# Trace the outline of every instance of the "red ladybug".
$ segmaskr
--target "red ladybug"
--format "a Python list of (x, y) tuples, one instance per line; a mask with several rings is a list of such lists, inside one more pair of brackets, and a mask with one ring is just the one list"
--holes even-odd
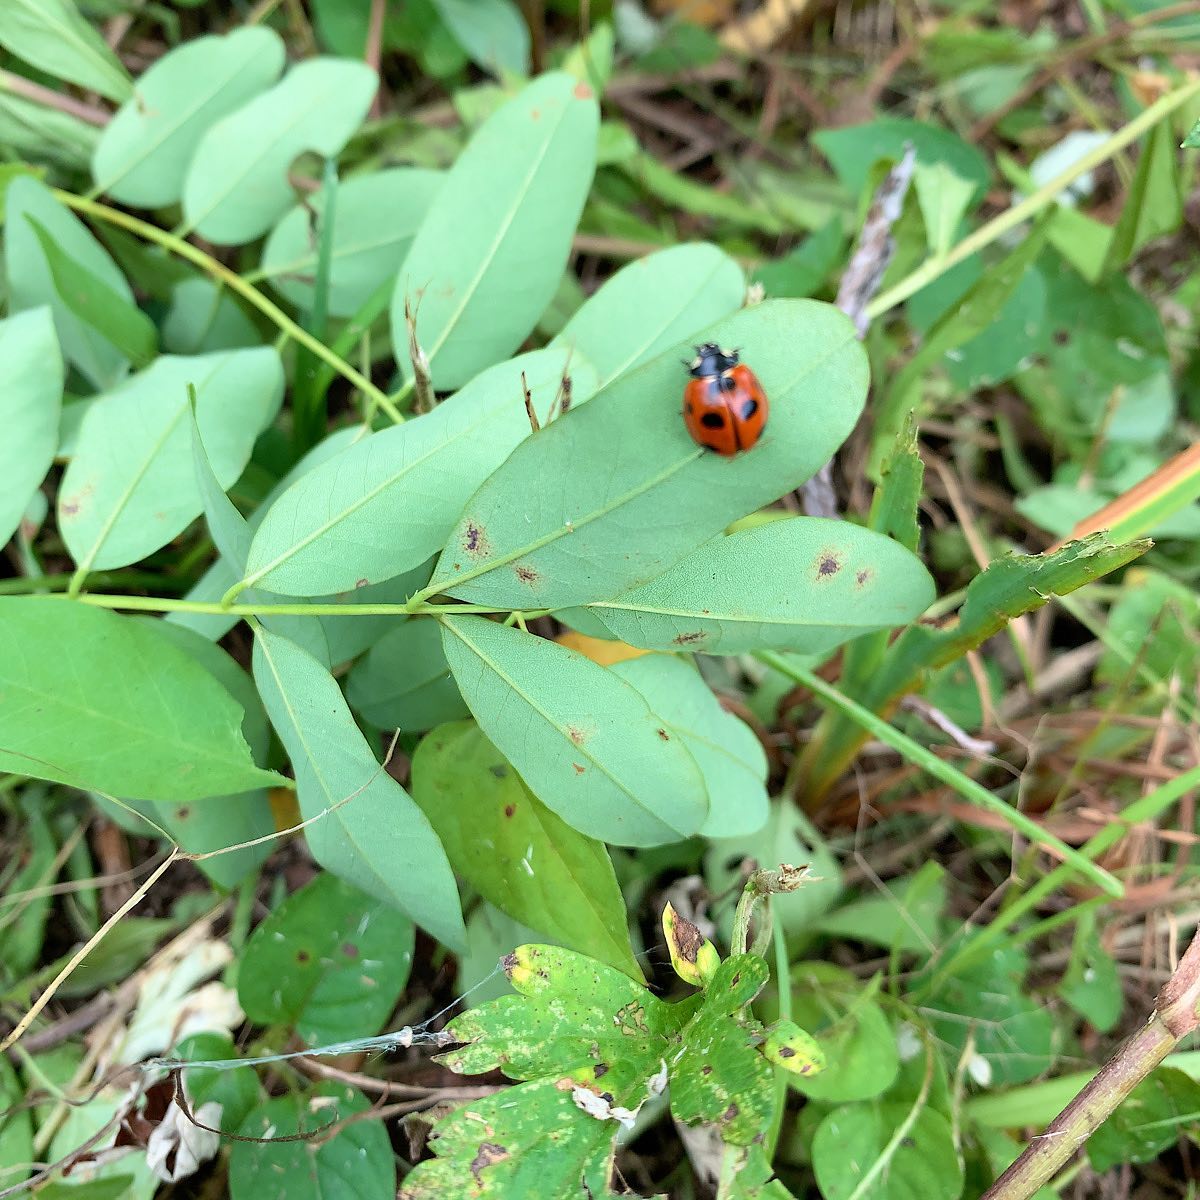
[(759, 381), (751, 369), (739, 361), (738, 351), (725, 351), (712, 342), (696, 347), (697, 355), (688, 366), (691, 377), (685, 388), (683, 415), (689, 434), (696, 443), (723, 456), (731, 456), (755, 446), (765, 429), (769, 408), (767, 397)]

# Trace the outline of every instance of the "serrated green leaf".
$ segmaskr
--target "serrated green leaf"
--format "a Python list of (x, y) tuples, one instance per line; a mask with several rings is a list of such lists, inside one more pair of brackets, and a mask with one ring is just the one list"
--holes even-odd
[(595, 167), (598, 107), (590, 89), (565, 73), (555, 72), (540, 76), (478, 129), (447, 176), (443, 189), (419, 230), (397, 278), (391, 318), (394, 346), (407, 345), (404, 306), (407, 298), (417, 308), (416, 335), (430, 362), (434, 386), (440, 390), (456, 389), (485, 368), (509, 356), (530, 333), (552, 297), (566, 265), (573, 236)]
[(297, 63), (279, 83), (209, 128), (198, 144), (184, 180), (183, 203), (186, 226), (218, 245), (239, 245), (265, 234), (290, 206), (294, 197), (286, 172), (302, 151), (313, 151), (331, 159), (338, 154), (364, 119), (379, 83), (375, 72), (363, 63), (345, 59), (317, 58)]
[(678, 841), (699, 831), (708, 815), (707, 793), (697, 764), (681, 739), (671, 737), (639, 692), (614, 673), (567, 648), (476, 616), (443, 618), (443, 646), (463, 696), (483, 730), (544, 804), (581, 832), (618, 845), (656, 845)]
[[(395, 1161), (385, 1125), (378, 1120), (347, 1120), (370, 1109), (370, 1103), (358, 1092), (341, 1084), (318, 1084), (310, 1093), (293, 1092), (267, 1101), (249, 1113), (238, 1131), (243, 1137), (276, 1139), (265, 1144), (248, 1141), (234, 1141), (229, 1154), (229, 1191), (231, 1200), (326, 1200), (347, 1194), (347, 1180), (352, 1180), (355, 1200), (391, 1200), (396, 1190)], [(343, 1122), (335, 1133), (323, 1137), (285, 1140), (290, 1134), (313, 1133), (324, 1126)]]
[(162, 355), (145, 371), (92, 402), (82, 422), (76, 452), (64, 476), (58, 499), (59, 528), (76, 563), (86, 571), (125, 566), (153, 552), (178, 535), (202, 511), (203, 501), (194, 474), (189, 423), (189, 383), (196, 389), (197, 417), (213, 470), (222, 487), (230, 487), (244, 469), (256, 439), (277, 413), (283, 394), (283, 369), (277, 352), (269, 346), (188, 358)]
[(5, 193), (5, 252), (8, 283), (13, 313), (49, 304), (64, 357), (99, 388), (111, 387), (126, 373), (128, 361), (107, 338), (75, 315), (58, 290), (33, 222), (37, 222), (50, 236), (61, 252), (126, 303), (133, 304), (133, 295), (121, 271), (83, 224), (54, 198), (48, 187), (28, 175), (13, 180)]
[[(741, 346), (771, 400), (770, 423), (761, 441), (751, 451), (727, 459), (700, 448), (689, 438), (679, 413), (686, 374), (680, 360), (690, 348), (682, 344), (615, 380), (581, 410), (573, 411), (516, 449), (469, 502), (440, 559), (431, 587), (473, 602), (512, 608), (564, 607), (612, 597), (665, 571), (734, 521), (792, 489), (822, 466), (853, 427), (861, 408), (867, 380), (867, 362), (849, 321), (830, 305), (798, 300), (766, 302), (694, 335), (694, 340)], [(530, 480), (553, 480), (557, 486), (531, 490)]]
[(302, 816), (311, 822), (304, 831), (314, 857), (333, 874), (405, 912), (450, 948), (461, 948), (463, 940), (461, 909), (454, 879), (444, 849), (423, 813), (375, 758), (354, 721), (335, 680), (317, 660), (287, 639), (260, 628), (255, 637), (254, 676), (266, 710), (292, 762)]
[(583, 355), (597, 370), (604, 384), (686, 338), (694, 330), (712, 324), (741, 306), (745, 293), (745, 277), (740, 266), (716, 246), (700, 243), (674, 246), (637, 259), (623, 267), (578, 309), (555, 339), (555, 344), (567, 345)]
[(64, 373), (50, 308), (44, 306), (0, 320), (0, 377), (5, 382), (0, 390), (0, 426), (5, 432), (0, 441), (0, 478), (5, 481), (0, 493), (0, 546), (7, 542), (19, 525), (30, 500), (50, 469), (57, 446)]
[(413, 961), (414, 925), (403, 914), (328, 873), (322, 873), (291, 895), (258, 926), (244, 948), (238, 972), (238, 1000), (249, 1019), (264, 1025), (287, 1025), (309, 1046), (376, 1034), (383, 1028), (405, 987)]
[(533, 930), (640, 980), (642, 976), (630, 946), (624, 901), (605, 847), (571, 828), (539, 801), (472, 721), (440, 726), (422, 740), (412, 759), (412, 795), (436, 830), (456, 871), (489, 902)]
[(182, 802), (281, 783), (281, 776), (255, 767), (241, 732), (242, 709), (208, 673), (152, 626), (72, 602), (47, 598), (5, 597), (0, 599), (0, 760), (2, 770), (139, 799)]
[(133, 303), (128, 301), (64, 252), (49, 232), (30, 213), (25, 220), (34, 229), (57, 295), (75, 318), (95, 332), (136, 368), (144, 367), (152, 360), (157, 350), (157, 330), (152, 321)]
[(699, 833), (706, 838), (724, 838), (756, 833), (765, 823), (768, 812), (766, 755), (757, 736), (745, 723), (723, 709), (692, 662), (663, 655), (647, 655), (616, 664), (609, 669), (636, 688), (669, 733), (684, 743), (700, 770), (708, 797), (709, 813)]
[(438, 15), (467, 55), (480, 67), (498, 76), (505, 73), (528, 74), (530, 63), (530, 33), (524, 17), (513, 0), (431, 0)]
[[(420, 224), (443, 185), (444, 172), (418, 168), (396, 168), (353, 177), (339, 183), (333, 221), (327, 310), (334, 317), (352, 317), (385, 282), (395, 278)], [(313, 306), (318, 244), (313, 231), (325, 204), (320, 192), (287, 213), (273, 229), (266, 243), (258, 276), (270, 280), (272, 287), (296, 306), (307, 311)]]
[[(291, 595), (315, 595), (345, 591), (400, 574), (426, 560), (443, 543), (470, 494), (531, 431), (522, 397), (521, 374), (524, 370), (537, 407), (544, 416), (552, 403), (568, 360), (565, 350), (538, 351), (495, 366), (429, 413), (352, 443), (325, 463), (305, 473), (269, 506), (253, 540), (244, 583)], [(592, 391), (588, 370), (576, 363), (582, 400)]]
[(273, 30), (260, 25), (236, 29), (226, 36), (202, 36), (169, 50), (138, 78), (134, 96), (127, 100), (107, 125), (92, 158), (92, 171), (98, 192), (107, 193), (124, 203), (152, 209), (179, 202), (189, 164), (205, 132), (220, 119), (233, 113), (276, 82), (284, 66), (284, 43)]
[(934, 599), (935, 585), (922, 563), (900, 544), (872, 531), (846, 522), (818, 518), (796, 517), (773, 521), (711, 540), (656, 579), (621, 595), (587, 606), (618, 639), (641, 648), (696, 651), (714, 654), (736, 654), (781, 646), (807, 654), (826, 654), (844, 642), (861, 635), (915, 620)]
[(99, 34), (79, 12), (73, 0), (6, 0), (0, 8), (0, 44), (23, 61), (54, 77), (96, 92), (118, 102), (126, 99), (132, 91), (132, 84), (121, 62)]

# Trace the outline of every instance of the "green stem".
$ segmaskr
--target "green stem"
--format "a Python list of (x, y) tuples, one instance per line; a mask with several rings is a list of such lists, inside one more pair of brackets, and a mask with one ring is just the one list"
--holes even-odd
[(756, 655), (761, 661), (807, 687), (816, 695), (832, 704), (865, 729), (896, 750), (907, 760), (954, 789), (967, 800), (999, 816), (1014, 830), (1030, 840), (1047, 848), (1110, 896), (1120, 898), (1125, 892), (1119, 881), (1058, 838), (1049, 833), (1024, 813), (998, 798), (978, 783), (810, 671), (796, 665), (778, 653), (767, 651)]
[(991, 220), (957, 244), (945, 255), (928, 260), (896, 284), (876, 297), (866, 308), (866, 316), (872, 320), (889, 311), (959, 263), (996, 241), (1053, 203), (1062, 191), (1079, 178), (1114, 156), (1152, 127), (1200, 93), (1200, 80), (1193, 80), (1160, 99), (1094, 149), (1019, 203)]
[(114, 208), (60, 189), (54, 189), (54, 196), (68, 206), (93, 218), (124, 229), (194, 264), (238, 294), (299, 345), (304, 347), (369, 397), (371, 404), (384, 410), (393, 420), (402, 421), (403, 417), (382, 390), (289, 317), (286, 313), (235, 272), (182, 238)]

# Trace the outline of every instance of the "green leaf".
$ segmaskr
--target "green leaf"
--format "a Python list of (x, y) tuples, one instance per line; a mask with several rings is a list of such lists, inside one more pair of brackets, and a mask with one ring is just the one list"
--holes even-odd
[(438, 833), (457, 872), (489, 902), (535, 931), (640, 980), (643, 976), (631, 951), (624, 901), (604, 845), (569, 827), (532, 794), (517, 774), (472, 721), (441, 726), (422, 740), (412, 760), (412, 795)]
[(7, 1186), (18, 1185), (28, 1178), (34, 1162), (32, 1112), (21, 1105), (25, 1089), (7, 1058), (0, 1058), (0, 1112), (5, 1114), (0, 1120), (0, 1178)]
[(464, 697), (483, 730), (542, 802), (579, 831), (617, 845), (658, 845), (678, 841), (698, 832), (708, 815), (705, 786), (695, 760), (680, 738), (672, 738), (640, 693), (613, 672), (562, 646), (474, 615), (442, 619), (445, 654)]
[(408, 981), (413, 956), (414, 930), (412, 923), (394, 909), (329, 874), (322, 873), (291, 895), (260, 924), (244, 948), (238, 972), (238, 1000), (249, 1019), (263, 1025), (287, 1025), (309, 1046), (381, 1032)]
[[(72, 115), (54, 110), (0, 89), (0, 140), (9, 154), (27, 161), (34, 160), (64, 168), (74, 174), (84, 172), (99, 135), (97, 128)], [(0, 213), (3, 208), (3, 190), (11, 173), (28, 173), (40, 176), (43, 172), (16, 162), (9, 162), (0, 167)]]
[(345, 59), (317, 58), (297, 63), (278, 84), (213, 125), (200, 140), (184, 179), (183, 204), (186, 226), (218, 245), (238, 245), (262, 236), (282, 216), (295, 198), (286, 174), (295, 158), (308, 150), (332, 159), (340, 152), (365, 117), (378, 85), (376, 73), (363, 63)]
[[(567, 364), (567, 352), (558, 348), (524, 355), (488, 370), (429, 413), (354, 442), (324, 464), (306, 473), (271, 504), (255, 535), (248, 560), (245, 583), (289, 595), (316, 595), (349, 590), (402, 573), (429, 558), (444, 542), (470, 495), (531, 431), (522, 398), (521, 372), (526, 374), (535, 405), (544, 416), (550, 408)], [(576, 370), (583, 399), (592, 390), (587, 368)]]
[(293, 765), (301, 814), (312, 823), (304, 830), (314, 858), (334, 875), (403, 911), (453, 950), (463, 946), (463, 927), (457, 888), (443, 848), (424, 814), (375, 758), (354, 721), (335, 680), (317, 660), (289, 640), (259, 628), (254, 641), (254, 675), (264, 705)]
[(0, 320), (0, 377), (4, 380), (0, 393), (0, 426), (5, 432), (0, 441), (0, 478), (5, 481), (0, 493), (0, 545), (6, 543), (19, 526), (29, 501), (46, 476), (57, 450), (64, 372), (50, 308), (44, 306)]
[[(229, 1151), (229, 1191), (231, 1200), (323, 1200), (350, 1195), (350, 1180), (355, 1200), (393, 1200), (396, 1190), (395, 1161), (385, 1124), (377, 1120), (346, 1120), (351, 1116), (367, 1113), (372, 1105), (358, 1092), (342, 1084), (319, 1084), (309, 1093), (292, 1092), (261, 1104), (242, 1122), (239, 1132), (243, 1137), (278, 1139), (264, 1144), (247, 1141), (234, 1142)], [(296, 1133), (314, 1133), (326, 1126), (346, 1121), (334, 1133), (307, 1139), (281, 1140)]]
[(6, 193), (5, 253), (12, 312), (50, 305), (64, 358), (99, 388), (110, 387), (124, 376), (129, 362), (101, 333), (77, 317), (59, 292), (31, 217), (51, 236), (61, 252), (129, 305), (134, 297), (120, 270), (83, 224), (56, 200), (48, 188), (33, 177), (21, 176), (11, 182)]
[(57, 295), (73, 316), (105, 340), (136, 368), (144, 367), (152, 360), (157, 350), (157, 329), (151, 320), (132, 302), (127, 300), (61, 250), (54, 238), (31, 214), (25, 218), (36, 234)]
[(852, 637), (914, 621), (935, 598), (935, 585), (920, 560), (896, 541), (848, 522), (817, 518), (794, 517), (773, 521), (711, 540), (656, 579), (612, 599), (589, 604), (587, 611), (599, 617), (617, 639), (642, 648), (699, 651), (711, 654), (738, 654), (757, 649), (788, 648), (807, 654), (824, 655)]
[(181, 802), (281, 783), (280, 775), (255, 767), (241, 733), (242, 709), (206, 671), (151, 625), (56, 598), (2, 597), (0, 603), (0, 769), (138, 799)]
[(170, 308), (162, 324), (162, 342), (164, 350), (176, 354), (196, 355), (216, 351), (243, 348), (260, 345), (263, 341), (252, 321), (226, 288), (206, 277), (194, 277), (181, 281), (171, 291)]
[(154, 209), (179, 202), (189, 164), (204, 134), (213, 124), (236, 111), (277, 81), (284, 65), (285, 48), (277, 33), (263, 25), (236, 29), (227, 36), (201, 36), (168, 51), (138, 78), (134, 95), (126, 101), (105, 128), (91, 163), (97, 190), (127, 204)]
[(821, 917), (814, 927), (826, 935), (857, 940), (898, 952), (928, 957), (942, 941), (942, 916), (947, 900), (944, 867), (931, 860), (911, 876), (888, 884), (883, 895), (869, 894)]
[[(558, 608), (609, 598), (666, 570), (735, 520), (791, 490), (821, 467), (851, 430), (861, 409), (867, 381), (867, 362), (849, 321), (833, 307), (806, 300), (779, 300), (758, 305), (694, 336), (694, 340), (741, 346), (771, 400), (771, 420), (764, 437), (752, 451), (727, 459), (699, 448), (688, 435), (678, 412), (686, 373), (680, 363), (689, 347), (679, 346), (609, 384), (596, 398), (521, 444), (470, 500), (440, 559), (431, 587), (469, 601), (510, 608)], [(531, 491), (531, 480), (563, 481), (552, 487)], [(670, 513), (669, 536), (664, 536), (663, 513)]]
[(743, 1150), (742, 1165), (738, 1167), (729, 1195), (729, 1200), (795, 1200), (791, 1192), (777, 1179), (773, 1178), (773, 1170), (761, 1146), (754, 1145)]
[(79, 12), (73, 0), (6, 0), (0, 8), (0, 44), (17, 57), (47, 74), (119, 102), (131, 96), (132, 84), (122, 64), (100, 35)]
[(908, 1103), (843, 1105), (827, 1115), (818, 1127), (812, 1146), (813, 1168), (824, 1200), (845, 1200), (866, 1196), (874, 1200), (958, 1200), (963, 1186), (963, 1172), (953, 1129), (945, 1116), (927, 1106), (915, 1112)]
[(955, 239), (964, 216), (971, 204), (976, 188), (973, 182), (963, 178), (943, 161), (929, 165), (918, 166), (914, 171), (913, 180), (926, 231), (927, 243), (932, 256), (941, 257), (949, 251)]
[[(183, 1077), (193, 1112), (209, 1101), (221, 1104), (222, 1112), (219, 1126), (227, 1130), (236, 1130), (262, 1097), (257, 1075), (251, 1070), (224, 1070), (213, 1068), (193, 1068), (185, 1071)], [(202, 1033), (185, 1038), (174, 1047), (174, 1055), (182, 1059), (216, 1061), (238, 1058), (237, 1051), (231, 1039), (224, 1034)]]
[(68, 549), (81, 569), (89, 571), (128, 565), (155, 551), (176, 537), (202, 510), (203, 500), (194, 476), (189, 421), (188, 384), (197, 392), (197, 417), (212, 468), (222, 487), (230, 487), (242, 473), (257, 438), (278, 412), (283, 390), (283, 370), (278, 354), (270, 346), (188, 358), (165, 356), (118, 388), (94, 400), (82, 422), (76, 453), (65, 472), (58, 500), (59, 526)]
[(685, 1030), (683, 1053), (671, 1060), (671, 1110), (676, 1119), (687, 1124), (717, 1125), (723, 1142), (746, 1147), (761, 1137), (771, 1122), (774, 1070), (756, 1047), (762, 1036), (762, 1026), (756, 1021), (731, 1019), (766, 983), (769, 973), (763, 959), (745, 953), (723, 961), (706, 990), (702, 1008)]
[(434, 386), (440, 390), (456, 389), (487, 367), (509, 356), (527, 337), (552, 298), (567, 263), (571, 242), (595, 167), (598, 107), (589, 87), (563, 72), (541, 75), (479, 128), (449, 173), (439, 197), (422, 224), (398, 276), (392, 307), (393, 346), (407, 345), (404, 306), (407, 298), (417, 309), (417, 336), (430, 361)]
[(1200, 1114), (1200, 1084), (1181, 1071), (1168, 1068), (1160, 1068), (1137, 1087), (1122, 1104), (1087, 1141), (1087, 1153), (1093, 1170), (1101, 1174), (1120, 1164), (1151, 1162), (1176, 1143), (1185, 1130), (1194, 1133)]
[(789, 1075), (789, 1084), (813, 1100), (831, 1103), (871, 1099), (884, 1093), (896, 1079), (900, 1067), (895, 1032), (873, 996), (876, 989), (866, 985), (842, 968), (819, 962), (805, 962), (792, 967), (793, 1019), (812, 1034), (824, 1054), (828, 1069), (814, 1076)]
[(513, 0), (432, 0), (441, 19), (470, 59), (483, 69), (497, 75), (505, 73), (528, 74), (530, 54), (530, 33), (524, 18)]
[(756, 833), (766, 822), (768, 811), (766, 755), (756, 734), (743, 722), (723, 709), (692, 662), (677, 658), (659, 654), (643, 656), (613, 665), (612, 672), (633, 686), (641, 694), (664, 728), (685, 745), (700, 771), (708, 797), (709, 813), (699, 833), (706, 838), (723, 838)]
[(346, 695), (351, 705), (369, 722), (382, 729), (398, 728), (408, 732), (423, 732), (443, 723), (467, 716), (468, 711), (451, 673), (443, 650), (440, 628), (433, 619), (420, 618), (406, 620), (385, 634), (356, 665), (347, 680)]
[(1060, 997), (1100, 1032), (1110, 1032), (1120, 1019), (1124, 1005), (1123, 989), (1116, 961), (1103, 946), (1094, 926), (1094, 920), (1082, 919), (1077, 927), (1070, 965), (1057, 990)]
[[(37, 966), (43, 950), (47, 920), (50, 914), (54, 891), (47, 886), (54, 884), (62, 865), (58, 860), (59, 847), (46, 812), (46, 789), (39, 786), (27, 790), (20, 798), (16, 814), (21, 823), (22, 835), (12, 851), (14, 871), (5, 879), (6, 905), (2, 911), (6, 921), (0, 924), (0, 962), (3, 966), (0, 978), (10, 984)], [(8, 907), (12, 901), (28, 892), (34, 893), (16, 907)], [(0, 1153), (4, 1134), (0, 1131)]]
[[(384, 283), (395, 278), (419, 226), (443, 184), (444, 172), (406, 167), (353, 177), (338, 184), (332, 232), (328, 310), (332, 317), (352, 317)], [(311, 310), (314, 300), (314, 281), (317, 265), (317, 240), (314, 230), (324, 207), (324, 193), (318, 193), (289, 211), (272, 230), (265, 247), (258, 275), (269, 280), (276, 291), (301, 310)]]
[(1164, 120), (1152, 129), (1139, 158), (1137, 170), (1124, 201), (1105, 259), (1103, 273), (1118, 270), (1131, 260), (1146, 244), (1158, 237), (1175, 232), (1182, 224), (1184, 213), (1176, 146), (1171, 121)]
[(555, 344), (570, 346), (596, 368), (603, 384), (636, 367), (688, 336), (693, 330), (710, 325), (739, 308), (744, 300), (746, 283), (741, 267), (716, 246), (701, 243), (675, 246), (649, 254), (624, 266), (581, 306), (555, 339)]

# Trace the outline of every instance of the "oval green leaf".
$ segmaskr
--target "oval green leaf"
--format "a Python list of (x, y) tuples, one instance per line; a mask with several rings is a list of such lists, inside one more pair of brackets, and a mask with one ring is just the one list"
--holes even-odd
[(793, 516), (713, 539), (660, 576), (614, 599), (589, 605), (587, 611), (600, 618), (615, 638), (642, 648), (698, 651), (710, 654), (738, 654), (767, 648), (786, 648), (812, 655), (825, 654), (854, 637), (914, 621), (935, 598), (934, 582), (919, 559), (896, 541), (847, 521)]
[(376, 73), (361, 62), (318, 57), (295, 65), (280, 83), (212, 126), (203, 136), (192, 159), (184, 182), (183, 203), (186, 226), (218, 245), (238, 245), (265, 234), (293, 202), (294, 195), (286, 174), (293, 161), (306, 150), (331, 158), (338, 154), (365, 117), (378, 85)]
[(384, 635), (354, 668), (347, 681), (346, 694), (351, 705), (370, 723), (380, 728), (422, 732), (441, 724), (467, 716), (468, 710), (458, 690), (443, 651), (440, 629), (433, 619), (417, 618), (404, 621)]
[(692, 349), (686, 342), (614, 381), (589, 403), (520, 445), (470, 500), (439, 561), (429, 590), (447, 591), (464, 600), (504, 608), (557, 608), (609, 598), (660, 574), (736, 520), (798, 486), (824, 465), (854, 426), (865, 396), (869, 368), (850, 322), (832, 306), (808, 300), (778, 300), (745, 310), (693, 338), (739, 347), (761, 381), (771, 402), (770, 422), (754, 449), (727, 459), (702, 449), (689, 438), (679, 412), (686, 375), (680, 361)]
[[(552, 404), (568, 360), (566, 350), (536, 351), (495, 366), (429, 413), (355, 442), (324, 464), (305, 474), (270, 506), (254, 538), (244, 583), (285, 594), (310, 596), (350, 590), (409, 570), (438, 551), (470, 495), (530, 432), (522, 395), (521, 375), (524, 371), (537, 409), (544, 417)], [(573, 375), (583, 399), (591, 392), (590, 370), (577, 361)]]
[(405, 298), (416, 308), (417, 335), (430, 363), (434, 385), (440, 390), (456, 389), (485, 368), (509, 356), (529, 334), (551, 300), (567, 264), (572, 239), (594, 173), (599, 110), (589, 87), (562, 72), (540, 76), (498, 111), (476, 132), (448, 175), (436, 205), (430, 209), (399, 272), (392, 308), (393, 345), (406, 346)]
[(266, 917), (245, 946), (238, 972), (238, 999), (248, 1019), (264, 1025), (287, 1025), (308, 1045), (376, 1035), (382, 1030), (407, 982), (413, 957), (414, 927), (405, 915), (330, 874), (322, 872)]
[(412, 795), (435, 827), (457, 872), (490, 903), (537, 932), (641, 980), (642, 975), (631, 949), (623, 897), (605, 846), (568, 826), (533, 795), (512, 767), (473, 722), (460, 722), (435, 729), (419, 744), (412, 762)]
[(284, 66), (285, 50), (279, 35), (262, 25), (233, 30), (228, 36), (203, 36), (170, 50), (138, 78), (135, 95), (126, 101), (106, 126), (91, 163), (97, 191), (107, 193), (123, 203), (149, 208), (175, 204), (181, 197), (187, 168), (203, 135), (213, 124), (241, 107), (276, 82)]
[(121, 271), (87, 228), (54, 197), (42, 183), (26, 175), (13, 180), (5, 192), (5, 255), (12, 312), (49, 304), (64, 357), (98, 388), (109, 388), (125, 375), (129, 361), (107, 338), (75, 314), (55, 285), (54, 276), (41, 245), (36, 226), (26, 218), (32, 216), (67, 258), (129, 305), (134, 305), (134, 297)]
[(496, 75), (506, 72), (523, 75), (528, 73), (530, 64), (530, 41), (529, 28), (520, 10), (512, 0), (433, 0), (433, 6), (445, 25), (466, 54), (480, 67)]
[(638, 366), (687, 337), (695, 330), (712, 324), (739, 308), (744, 299), (746, 285), (742, 267), (717, 247), (706, 244), (685, 244), (658, 251), (629, 263), (608, 280), (572, 317), (554, 341), (580, 351), (596, 368), (603, 384)]
[(465, 615), (442, 620), (445, 653), (463, 696), (485, 734), (513, 765), (536, 796), (575, 829), (612, 844), (649, 846), (677, 842), (700, 831), (708, 815), (707, 794), (698, 766), (682, 740), (672, 736), (638, 691), (611, 671), (562, 646), (479, 617)]
[(58, 499), (59, 528), (75, 562), (85, 571), (125, 566), (155, 551), (177, 536), (202, 510), (204, 501), (194, 475), (189, 419), (188, 384), (197, 392), (197, 418), (212, 469), (223, 489), (232, 485), (244, 469), (256, 439), (277, 413), (283, 393), (283, 372), (278, 353), (269, 346), (188, 358), (164, 356), (116, 390), (94, 400), (80, 427), (77, 451), (65, 473)]
[(709, 814), (699, 832), (707, 838), (722, 838), (751, 835), (764, 827), (769, 810), (766, 787), (767, 765), (765, 753), (756, 735), (745, 723), (723, 709), (692, 662), (664, 655), (648, 655), (616, 664), (611, 670), (639, 691), (666, 730), (684, 743), (700, 770), (708, 796)]
[(260, 628), (256, 631), (253, 666), (255, 680), (269, 716), (291, 760), (302, 816), (311, 822), (304, 831), (314, 858), (333, 874), (401, 910), (453, 950), (463, 948), (464, 930), (457, 888), (444, 849), (424, 814), (373, 755), (345, 702), (336, 681), (316, 659), (290, 641)]
[(211, 674), (150, 624), (56, 598), (0, 597), (0, 770), (137, 799), (180, 802), (282, 783), (280, 775), (256, 768), (241, 730), (243, 710)]
[(5, 481), (0, 493), (0, 546), (7, 542), (19, 525), (31, 497), (42, 482), (53, 461), (57, 445), (64, 376), (63, 366), (50, 309), (44, 306), (0, 320), (0, 377), (4, 382), (0, 392), (0, 428), (5, 431), (0, 441), (0, 478)]
[[(334, 211), (327, 305), (330, 316), (352, 318), (385, 282), (395, 278), (418, 229), (444, 180), (444, 172), (418, 168), (399, 168), (357, 177), (338, 183)], [(314, 300), (318, 238), (313, 225), (325, 208), (323, 191), (289, 211), (273, 229), (267, 241), (258, 275), (270, 281), (273, 288), (300, 309), (311, 310)]]

